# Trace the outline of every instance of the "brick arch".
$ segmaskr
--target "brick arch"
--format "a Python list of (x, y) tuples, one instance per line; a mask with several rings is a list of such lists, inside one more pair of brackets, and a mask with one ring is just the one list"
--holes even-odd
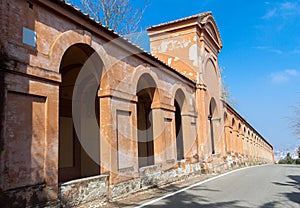
[(172, 103), (170, 104), (174, 106), (177, 92), (181, 91), (184, 96), (184, 101), (182, 107), (182, 113), (187, 113), (189, 112), (188, 101), (189, 98), (192, 99), (193, 103), (193, 108), (192, 108), (194, 113), (196, 113), (196, 109), (195, 104), (196, 106), (195, 100), (190, 96), (188, 96), (188, 94), (184, 87), (183, 88), (182, 84), (175, 84), (173, 88), (172, 89), (172, 93), (171, 91), (172, 101), (171, 99)]
[(150, 72), (146, 72), (140, 69), (138, 75), (134, 80), (132, 87), (136, 91), (134, 92), (137, 97), (137, 101), (136, 106), (137, 112), (138, 146), (138, 161), (139, 167), (143, 167), (151, 165), (154, 165), (155, 161), (156, 150), (159, 149), (155, 141), (159, 134), (156, 131), (158, 126), (159, 120), (158, 116), (152, 111), (160, 107), (160, 96), (158, 84), (158, 80), (155, 80), (155, 76), (150, 76), (153, 74)]
[(48, 69), (59, 73), (60, 64), (63, 56), (68, 49), (72, 46), (78, 44), (85, 44), (92, 48), (97, 55), (98, 55), (103, 63), (103, 71), (100, 84), (100, 89), (107, 89), (111, 88), (109, 80), (110, 80), (108, 71), (109, 71), (114, 63), (111, 58), (106, 52), (102, 44), (92, 40), (92, 35), (88, 31), (82, 30), (69, 30), (59, 35), (56, 39), (52, 44), (50, 48), (49, 57), (49, 62)]
[(230, 126), (229, 122), (230, 118), (230, 114), (229, 116), (228, 113), (225, 111), (223, 115), (224, 125), (226, 126)]
[(237, 122), (235, 118), (233, 116), (231, 119), (231, 126), (233, 130), (236, 130), (236, 124)]
[(242, 126), (241, 122), (238, 122), (237, 127), (238, 133), (241, 134), (242, 134)]
[(99, 48), (95, 48), (92, 43), (92, 37), (90, 33), (84, 30), (69, 30), (59, 35), (56, 39), (52, 44), (50, 48), (49, 55), (49, 64), (48, 69), (57, 72), (59, 72), (60, 64), (63, 56), (67, 50), (69, 48), (73, 45), (78, 44), (86, 44), (90, 46), (100, 57), (101, 59), (105, 60), (104, 54)]
[(154, 104), (158, 104), (161, 103), (161, 99), (162, 89), (160, 86), (159, 78), (158, 78), (156, 74), (151, 71), (150, 68), (146, 67), (142, 65), (139, 65), (139, 66), (135, 68), (133, 75), (131, 78), (131, 89), (130, 89), (132, 94), (136, 94), (137, 92), (138, 83), (141, 77), (146, 75), (150, 76), (153, 80), (155, 84), (156, 89), (154, 94), (153, 101)]
[(212, 55), (208, 54), (207, 55), (205, 63), (204, 67), (205, 65), (205, 71), (206, 69), (208, 64), (211, 62), (214, 68), (214, 71), (218, 79), (220, 77), (220, 73), (214, 60), (214, 57)]
[(219, 115), (219, 108), (218, 103), (217, 103), (215, 98), (213, 97), (211, 97), (210, 101), (209, 110), (209, 114), (214, 117), (218, 117)]

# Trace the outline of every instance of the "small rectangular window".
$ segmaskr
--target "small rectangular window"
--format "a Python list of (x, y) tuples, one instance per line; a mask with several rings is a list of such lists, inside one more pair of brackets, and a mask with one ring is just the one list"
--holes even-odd
[(36, 32), (27, 28), (23, 27), (23, 43), (32, 47), (36, 47)]

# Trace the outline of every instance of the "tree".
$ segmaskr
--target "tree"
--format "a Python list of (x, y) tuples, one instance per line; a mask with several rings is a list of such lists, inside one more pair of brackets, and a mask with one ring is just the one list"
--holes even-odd
[(300, 139), (300, 101), (297, 106), (293, 107), (294, 109), (294, 113), (295, 113), (293, 117), (291, 118), (292, 126), (292, 127), (294, 130), (295, 135)]
[(221, 74), (222, 90), (222, 99), (227, 103), (233, 107), (235, 107), (238, 105), (238, 101), (237, 103), (236, 99), (232, 98), (231, 95), (230, 89), (228, 84), (225, 83), (224, 70), (224, 68), (220, 67), (219, 70)]
[(287, 155), (285, 159), (287, 164), (293, 164), (294, 162), (294, 161), (291, 156), (290, 153), (287, 153)]
[(131, 0), (80, 0), (83, 11), (88, 14), (97, 21), (109, 28), (117, 32), (122, 35), (124, 35), (132, 33), (137, 32), (140, 23), (144, 12), (146, 8), (146, 3), (143, 8), (139, 9), (133, 7)]

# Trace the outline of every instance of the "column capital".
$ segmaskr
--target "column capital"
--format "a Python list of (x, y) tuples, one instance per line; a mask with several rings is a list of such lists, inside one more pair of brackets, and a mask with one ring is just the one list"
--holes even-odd
[(201, 83), (202, 84), (196, 84), (196, 89), (197, 89), (205, 91), (207, 90), (207, 86), (205, 84)]

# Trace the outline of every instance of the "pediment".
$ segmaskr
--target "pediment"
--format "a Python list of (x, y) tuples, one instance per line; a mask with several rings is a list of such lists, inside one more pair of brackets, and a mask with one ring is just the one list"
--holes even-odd
[(204, 25), (205, 30), (206, 30), (211, 37), (218, 45), (221, 50), (222, 46), (222, 43), (220, 35), (218, 28), (214, 19), (211, 15), (210, 15), (201, 20), (201, 24)]

